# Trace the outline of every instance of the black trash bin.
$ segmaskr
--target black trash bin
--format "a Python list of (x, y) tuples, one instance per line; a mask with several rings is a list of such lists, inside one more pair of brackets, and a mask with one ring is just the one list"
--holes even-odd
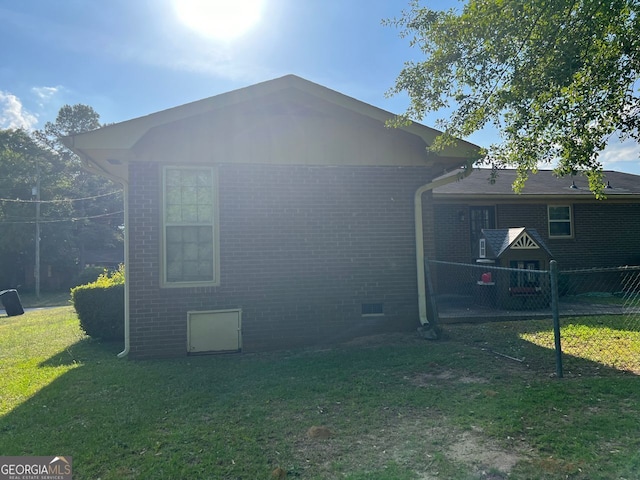
[(24, 310), (21, 304), (20, 298), (18, 294), (17, 290), (13, 289), (6, 290), (0, 291), (0, 300), (5, 309), (7, 316), (15, 316), (24, 314)]

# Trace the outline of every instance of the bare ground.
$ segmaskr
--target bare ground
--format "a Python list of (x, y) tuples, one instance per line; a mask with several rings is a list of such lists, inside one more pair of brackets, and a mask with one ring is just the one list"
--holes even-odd
[[(336, 471), (351, 472), (371, 472), (384, 470), (391, 462), (412, 471), (422, 480), (449, 479), (453, 472), (470, 478), (493, 480), (506, 479), (519, 461), (527, 459), (530, 448), (514, 442), (508, 449), (498, 445), (477, 428), (467, 431), (452, 427), (442, 414), (428, 410), (412, 411), (408, 409), (393, 411), (386, 409), (378, 414), (384, 419), (383, 426), (373, 431), (364, 426), (360, 429), (351, 427), (347, 433), (337, 430), (323, 431), (322, 438), (310, 433), (318, 426), (310, 426), (310, 430), (300, 433), (295, 442), (295, 459), (297, 474), (303, 477), (335, 478)], [(431, 388), (443, 383), (486, 384), (488, 380), (480, 377), (462, 374), (447, 369), (435, 372), (419, 373), (403, 379), (417, 388)], [(343, 345), (362, 347), (394, 344), (423, 343), (423, 339), (407, 334), (387, 334), (359, 338)], [(489, 387), (484, 394), (491, 395)]]
[(422, 415), (415, 413), (388, 415), (384, 428), (358, 435), (348, 434), (338, 431), (332, 431), (329, 437), (316, 438), (303, 431), (296, 442), (294, 463), (307, 475), (328, 478), (338, 470), (346, 472), (382, 471), (390, 462), (414, 471), (422, 480), (448, 479), (452, 471), (465, 472), (474, 478), (495, 480), (506, 478), (517, 463), (526, 457), (526, 447), (521, 446), (508, 450), (493, 443), (480, 430), (464, 431), (448, 426), (445, 418), (432, 416), (428, 411)]

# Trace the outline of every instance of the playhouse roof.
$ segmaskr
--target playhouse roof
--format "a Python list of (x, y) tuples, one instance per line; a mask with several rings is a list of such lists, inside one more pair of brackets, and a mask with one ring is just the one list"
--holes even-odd
[(536, 229), (523, 227), (517, 228), (495, 229), (483, 229), (482, 233), (487, 243), (487, 245), (493, 254), (494, 258), (498, 258), (505, 252), (510, 249), (525, 249), (540, 248), (547, 252), (549, 256), (553, 255)]

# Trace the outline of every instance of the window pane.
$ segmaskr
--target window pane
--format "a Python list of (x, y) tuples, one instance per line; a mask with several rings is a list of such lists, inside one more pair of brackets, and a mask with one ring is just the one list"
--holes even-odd
[(196, 184), (198, 186), (203, 186), (210, 187), (212, 183), (211, 178), (211, 171), (207, 170), (203, 170), (198, 172)]
[(185, 262), (192, 261), (198, 261), (198, 248), (197, 243), (183, 243), (183, 256)]
[(214, 195), (212, 173), (208, 170), (186, 170), (168, 169), (165, 178), (165, 221), (169, 223), (202, 224), (209, 224), (214, 222)]
[(212, 226), (194, 227), (184, 227), (175, 226), (167, 228), (166, 241), (167, 281), (172, 282), (197, 281), (213, 281), (213, 264), (214, 252)]
[(201, 244), (205, 244), (205, 245), (213, 242), (213, 229), (211, 228), (198, 228), (197, 233), (198, 237), (198, 242)]
[(571, 224), (568, 222), (550, 222), (549, 226), (549, 230), (550, 236), (571, 236)]
[(167, 169), (165, 177), (166, 185), (171, 186), (175, 186), (180, 185), (181, 178), (181, 174), (180, 170), (172, 169)]
[(213, 229), (214, 225), (215, 199), (213, 170), (207, 168), (166, 168), (165, 173), (164, 197), (166, 282), (209, 282), (214, 280), (214, 270), (215, 250)]
[(198, 223), (198, 209), (197, 205), (192, 205), (186, 204), (182, 206), (181, 213), (181, 221), (184, 223)]
[(168, 205), (166, 208), (166, 222), (176, 223), (180, 222), (182, 217), (182, 208), (178, 205)]
[(182, 277), (182, 263), (178, 262), (168, 262), (167, 267), (167, 276), (169, 281), (179, 281)]
[(184, 205), (195, 205), (198, 203), (197, 198), (197, 190), (195, 187), (185, 186), (182, 190), (181, 195), (182, 193), (181, 203)]
[(197, 203), (200, 204), (211, 204), (213, 203), (212, 198), (212, 190), (209, 185), (206, 187), (201, 187), (197, 188)]
[(172, 227), (174, 228), (167, 228), (166, 233), (166, 239), (167, 243), (180, 243), (182, 240), (182, 232), (180, 228)]
[(170, 186), (168, 185), (166, 189), (166, 205), (177, 205), (181, 204), (181, 188), (178, 186)]
[(181, 171), (181, 184), (184, 186), (197, 186), (198, 172), (193, 170), (186, 169)]
[(212, 223), (213, 219), (213, 207), (210, 205), (197, 205), (197, 223)]
[(568, 206), (560, 206), (556, 207), (549, 207), (549, 220), (570, 220), (570, 210)]

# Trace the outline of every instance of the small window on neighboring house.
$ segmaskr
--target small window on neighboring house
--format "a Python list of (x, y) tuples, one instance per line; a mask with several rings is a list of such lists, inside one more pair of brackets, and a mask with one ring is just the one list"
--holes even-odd
[(480, 239), (479, 240), (479, 257), (482, 258), (486, 258), (486, 239), (482, 238)]
[(563, 205), (559, 206), (548, 206), (548, 215), (549, 237), (552, 238), (568, 238), (573, 236), (572, 220), (571, 207), (567, 205)]
[(494, 206), (477, 206), (469, 208), (469, 223), (470, 227), (471, 251), (474, 252), (478, 245), (478, 241), (482, 236), (482, 229), (496, 229), (496, 214)]
[(163, 283), (168, 286), (183, 286), (208, 284), (212, 285), (218, 283), (217, 266), (218, 252), (216, 238), (216, 187), (214, 168), (187, 168), (165, 167), (163, 181)]

